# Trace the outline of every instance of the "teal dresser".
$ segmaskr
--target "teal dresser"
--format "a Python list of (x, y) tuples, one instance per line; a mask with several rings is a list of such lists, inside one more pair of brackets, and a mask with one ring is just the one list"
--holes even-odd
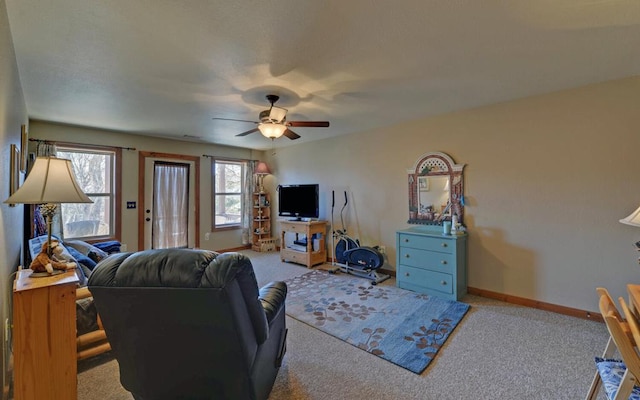
[(428, 226), (424, 225), (396, 231), (396, 279), (398, 287), (422, 293), (441, 297), (452, 300), (459, 300), (467, 291), (467, 235), (442, 235), (442, 226)]

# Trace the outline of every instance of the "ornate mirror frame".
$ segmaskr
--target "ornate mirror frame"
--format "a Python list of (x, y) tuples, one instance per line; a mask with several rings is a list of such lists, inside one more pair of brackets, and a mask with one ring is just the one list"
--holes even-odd
[[(441, 225), (443, 220), (450, 220), (452, 215), (457, 215), (459, 224), (463, 224), (464, 218), (463, 168), (466, 164), (456, 164), (451, 157), (444, 153), (440, 152), (429, 152), (422, 155), (408, 172), (409, 216), (408, 223), (413, 224)], [(426, 177), (439, 177), (445, 176), (449, 178), (449, 197), (448, 201), (449, 207), (449, 216), (441, 217), (437, 213), (429, 212), (420, 212), (421, 205), (420, 203), (419, 178)]]

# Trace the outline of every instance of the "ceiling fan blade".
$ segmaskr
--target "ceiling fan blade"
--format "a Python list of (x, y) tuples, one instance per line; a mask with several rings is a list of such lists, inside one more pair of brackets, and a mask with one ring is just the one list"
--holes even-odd
[(260, 130), (257, 128), (253, 128), (253, 129), (246, 131), (236, 135), (237, 136), (245, 136), (258, 131)]
[(289, 121), (285, 124), (288, 126), (297, 127), (329, 127), (330, 125), (329, 121)]
[(225, 118), (215, 117), (211, 119), (214, 120), (219, 120), (230, 121), (243, 122), (247, 122), (257, 124), (259, 123), (255, 121), (244, 120), (236, 119)]
[(283, 134), (285, 136), (292, 140), (294, 140), (300, 138), (300, 135), (297, 134), (289, 129), (286, 129)]

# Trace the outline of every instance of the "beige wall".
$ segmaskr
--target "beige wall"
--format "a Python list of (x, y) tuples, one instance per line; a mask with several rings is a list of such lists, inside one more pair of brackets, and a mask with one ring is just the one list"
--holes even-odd
[[(634, 77), (415, 121), (391, 127), (279, 149), (267, 159), (273, 175), (264, 180), (272, 192), (277, 184), (296, 183), (321, 183), (321, 217), (330, 220), (330, 193), (336, 191), (339, 212), (342, 190), (349, 190), (353, 204), (347, 216), (349, 231), (359, 237), (364, 244), (386, 245), (391, 264), (395, 265), (395, 230), (406, 227), (407, 211), (406, 170), (426, 151), (442, 151), (451, 155), (457, 163), (465, 163), (466, 223), (470, 231), (469, 252), (469, 286), (581, 309), (597, 310), (594, 288), (601, 285), (610, 289), (614, 296), (624, 295), (625, 283), (637, 281), (639, 269), (633, 243), (640, 238), (640, 230), (617, 222), (640, 205), (639, 164), (636, 154), (640, 144), (639, 126), (640, 78)], [(260, 158), (264, 153), (241, 149), (174, 141), (32, 121), (30, 131), (32, 137), (89, 143), (130, 146), (142, 150), (201, 156), (207, 154), (243, 158)], [(0, 111), (14, 116), (1, 115), (4, 159), (8, 156), (8, 135), (17, 142), (20, 120), (25, 113), (7, 24), (2, 24), (2, 51), (10, 55), (2, 58), (1, 73), (11, 75), (9, 79), (2, 79)], [(201, 247), (213, 249), (234, 247), (240, 244), (238, 232), (215, 233), (207, 243), (203, 235), (209, 231), (211, 214), (209, 161), (201, 157)], [(123, 202), (137, 199), (137, 152), (124, 151)], [(131, 251), (137, 248), (137, 210), (123, 210), (123, 241)], [(3, 235), (4, 245), (9, 247), (9, 263), (16, 264), (19, 243)], [(16, 211), (2, 206), (3, 227), (11, 225), (18, 216)], [(1, 18), (7, 21), (3, 1)], [(301, 134), (321, 134), (310, 129)]]
[[(640, 191), (637, 174), (639, 163), (635, 153), (640, 141), (637, 131), (640, 121), (634, 106), (640, 103), (640, 79), (636, 77), (416, 121), (388, 128), (279, 149), (267, 160), (273, 174), (265, 179), (266, 186), (275, 195), (276, 184), (317, 183), (321, 184), (321, 218), (331, 220), (331, 191), (336, 190), (335, 227), (340, 227), (339, 216), (343, 191), (348, 190), (352, 204), (346, 214), (349, 231), (367, 245), (380, 244), (386, 247), (391, 267), (395, 265), (395, 231), (407, 226), (407, 201), (406, 172), (421, 155), (429, 151), (442, 151), (451, 155), (457, 163), (465, 163), (466, 223), (470, 231), (469, 252), (469, 286), (590, 311), (598, 310), (593, 289), (601, 285), (610, 289), (615, 296), (624, 295), (625, 284), (635, 280), (638, 269), (633, 242), (639, 239), (640, 231), (617, 222), (640, 205)], [(212, 154), (230, 157), (260, 158), (247, 150), (180, 142), (32, 121), (31, 137), (134, 147), (141, 150), (193, 155)], [(203, 239), (211, 221), (209, 159), (202, 158), (201, 189), (201, 247), (215, 249), (239, 246), (238, 231), (213, 234), (209, 243)], [(123, 157), (126, 174), (123, 201), (137, 200), (137, 152), (125, 151)], [(136, 211), (124, 210), (123, 242), (133, 249), (137, 246)]]
[(5, 334), (5, 321), (10, 316), (12, 278), (11, 273), (15, 271), (20, 262), (23, 225), (23, 206), (10, 207), (3, 203), (9, 195), (9, 184), (10, 144), (20, 145), (21, 124), (28, 124), (25, 102), (18, 73), (12, 41), (7, 16), (5, 0), (0, 0), (0, 320), (2, 329), (0, 329), (0, 364), (2, 368), (2, 374), (0, 379), (3, 396), (6, 386), (9, 382), (7, 363), (9, 356)]
[[(246, 149), (209, 145), (198, 143), (169, 140), (137, 135), (129, 135), (117, 132), (37, 121), (30, 121), (30, 137), (32, 138), (114, 146), (133, 147), (135, 151), (123, 150), (122, 225), (122, 232), (121, 243), (126, 244), (129, 251), (138, 250), (138, 209), (126, 209), (126, 201), (138, 201), (138, 163), (139, 151), (143, 151), (195, 156), (200, 157), (200, 248), (214, 250), (230, 248), (241, 246), (241, 236), (239, 230), (220, 231), (211, 234), (209, 240), (205, 240), (205, 234), (211, 231), (212, 214), (211, 209), (211, 164), (210, 159), (202, 156), (206, 154), (224, 157), (244, 159), (256, 159), (263, 153)], [(32, 149), (35, 149), (35, 144), (31, 143)]]
[[(597, 310), (595, 287), (604, 285), (616, 296), (625, 295), (625, 283), (640, 281), (640, 269), (633, 243), (640, 239), (640, 230), (617, 222), (640, 206), (640, 160), (637, 156), (640, 145), (640, 77), (635, 77), (416, 121), (387, 128), (280, 149), (268, 161), (274, 175), (267, 180), (271, 186), (292, 183), (320, 183), (323, 200), (321, 217), (330, 219), (330, 192), (348, 190), (353, 196), (354, 210), (349, 217), (349, 230), (368, 245), (385, 244), (391, 265), (395, 265), (395, 230), (407, 227), (408, 207), (406, 172), (421, 155), (430, 151), (441, 151), (450, 154), (456, 162), (465, 164), (466, 222), (470, 232), (468, 286), (591, 311)], [(338, 207), (335, 214), (336, 226), (340, 227)], [(317, 133), (309, 130), (302, 134), (312, 135)], [(342, 204), (341, 194), (336, 203)]]
[[(273, 194), (276, 184), (317, 183), (321, 184), (321, 218), (331, 220), (330, 194), (333, 189), (337, 192), (335, 219), (338, 228), (343, 190), (349, 191), (352, 205), (346, 214), (349, 231), (368, 245), (378, 244), (386, 246), (391, 266), (395, 266), (395, 231), (407, 226), (407, 199), (406, 172), (423, 153), (441, 150), (451, 155), (457, 163), (465, 163), (466, 223), (470, 231), (469, 252), (469, 285), (473, 287), (591, 311), (597, 310), (594, 288), (601, 285), (610, 289), (615, 296), (624, 295), (625, 283), (634, 282), (639, 272), (633, 242), (639, 239), (640, 230), (617, 222), (640, 205), (640, 191), (637, 174), (640, 165), (635, 153), (640, 146), (640, 115), (635, 108), (640, 102), (640, 78), (636, 77), (411, 122), (388, 128), (279, 149), (267, 159), (273, 174), (264, 181)], [(257, 158), (262, 155), (247, 150), (173, 141), (32, 121), (31, 137), (134, 147), (141, 150), (193, 155), (212, 154), (230, 157)], [(207, 159), (202, 158), (201, 189), (201, 247), (213, 249), (234, 247), (240, 244), (238, 232), (215, 233), (209, 242), (203, 239), (210, 223), (210, 177)], [(125, 182), (123, 201), (137, 200), (137, 152), (124, 151)], [(123, 242), (131, 249), (137, 249), (136, 211), (124, 210)]]

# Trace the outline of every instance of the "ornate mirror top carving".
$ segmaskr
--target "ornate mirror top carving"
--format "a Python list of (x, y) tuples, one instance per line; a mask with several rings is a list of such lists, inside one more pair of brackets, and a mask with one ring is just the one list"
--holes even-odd
[(464, 164), (456, 164), (450, 156), (441, 152), (430, 152), (422, 155), (408, 172), (409, 203), (409, 218), (408, 223), (419, 224), (440, 225), (445, 220), (451, 220), (454, 216), (461, 225), (464, 218), (463, 172)]

